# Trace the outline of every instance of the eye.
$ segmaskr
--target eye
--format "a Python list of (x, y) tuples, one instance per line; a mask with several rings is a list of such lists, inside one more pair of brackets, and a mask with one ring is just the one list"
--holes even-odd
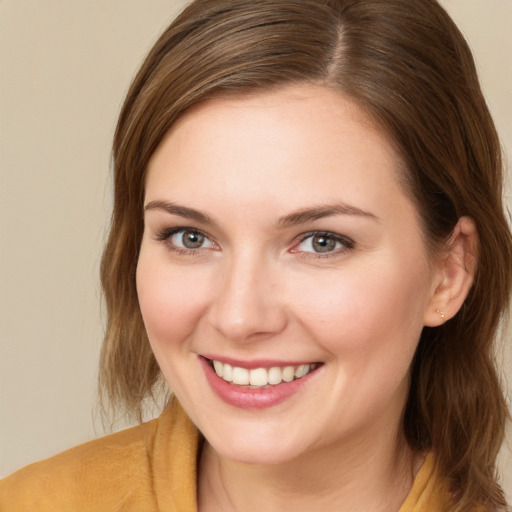
[(156, 237), (156, 240), (165, 242), (170, 250), (187, 253), (195, 252), (200, 249), (207, 249), (216, 248), (216, 246), (202, 231), (191, 228), (181, 228), (166, 229)]
[(293, 248), (293, 252), (302, 252), (322, 254), (331, 253), (335, 253), (354, 248), (354, 242), (346, 237), (334, 233), (324, 232), (317, 232), (304, 235), (299, 244), (298, 244)]
[(190, 230), (182, 230), (175, 233), (170, 237), (170, 241), (175, 245), (182, 248), (189, 249), (196, 249), (201, 248), (205, 245), (208, 246), (208, 244), (212, 245), (210, 241), (201, 232)]

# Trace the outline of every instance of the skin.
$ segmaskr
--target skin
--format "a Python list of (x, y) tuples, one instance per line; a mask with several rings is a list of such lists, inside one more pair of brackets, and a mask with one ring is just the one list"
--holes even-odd
[[(145, 205), (166, 202), (197, 210), (209, 218), (190, 218), (186, 210), (170, 212), (158, 206), (147, 209), (137, 275), (139, 301), (150, 342), (164, 376), (188, 414), (207, 439), (200, 459), (199, 506), (201, 512), (281, 510), (397, 511), (411, 487), (418, 461), (404, 443), (399, 421), (408, 393), (410, 365), (423, 325), (437, 326), (455, 314), (472, 283), (465, 253), (476, 235), (469, 219), (459, 221), (450, 248), (436, 259), (427, 254), (417, 211), (399, 180), (404, 164), (384, 134), (350, 100), (326, 88), (306, 84), (238, 98), (212, 100), (193, 109), (176, 123), (152, 158), (148, 170)], [(244, 410), (224, 402), (211, 390), (197, 356), (211, 353), (244, 361), (263, 359), (324, 363), (300, 391), (278, 405), (260, 410)], [(351, 207), (316, 219), (282, 225), (278, 221), (298, 211), (336, 204)], [(205, 235), (203, 246), (183, 252), (182, 232), (164, 238), (167, 229), (189, 227)], [(317, 231), (342, 236), (331, 251), (318, 254), (307, 235)]]

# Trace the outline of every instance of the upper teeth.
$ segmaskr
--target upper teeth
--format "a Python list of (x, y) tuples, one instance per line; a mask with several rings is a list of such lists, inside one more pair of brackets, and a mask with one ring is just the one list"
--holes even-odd
[(233, 366), (232, 365), (213, 360), (213, 366), (217, 375), (226, 381), (234, 384), (241, 385), (260, 387), (279, 384), (283, 381), (288, 382), (301, 378), (307, 374), (317, 366), (314, 364), (304, 364), (296, 366), (274, 367), (266, 368), (262, 367), (249, 370), (245, 368)]

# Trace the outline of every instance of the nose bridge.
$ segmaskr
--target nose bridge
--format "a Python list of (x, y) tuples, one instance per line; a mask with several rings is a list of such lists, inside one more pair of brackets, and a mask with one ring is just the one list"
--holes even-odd
[(256, 334), (267, 335), (276, 334), (283, 329), (286, 323), (286, 313), (280, 305), (277, 290), (278, 284), (276, 280), (277, 273), (270, 258), (248, 247), (241, 251), (232, 253), (223, 263), (223, 268), (219, 275), (218, 286), (210, 310), (210, 324), (226, 338), (239, 343), (252, 340)]

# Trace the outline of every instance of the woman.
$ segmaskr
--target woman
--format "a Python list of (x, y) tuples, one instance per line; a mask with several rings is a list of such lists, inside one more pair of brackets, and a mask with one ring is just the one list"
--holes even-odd
[(510, 300), (512, 243), (501, 201), (502, 172), (498, 139), (480, 90), (470, 51), (452, 21), (434, 0), (197, 0), (160, 37), (135, 78), (121, 113), (114, 141), (115, 201), (111, 232), (103, 258), (102, 276), (109, 316), (102, 356), (101, 386), (111, 403), (135, 412), (164, 378), (175, 396), (157, 420), (87, 444), (15, 473), (0, 484), (0, 510), (244, 511), (303, 510), (450, 511), (505, 510), (506, 504), (494, 470), (508, 414), (493, 360), (494, 335)]

